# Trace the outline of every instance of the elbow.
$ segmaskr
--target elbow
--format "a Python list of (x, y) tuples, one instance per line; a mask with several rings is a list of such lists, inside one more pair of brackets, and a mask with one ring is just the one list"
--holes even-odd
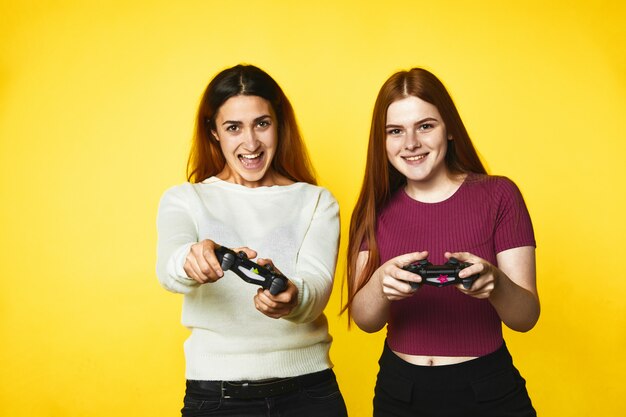
[(509, 326), (508, 327), (517, 332), (521, 333), (525, 333), (531, 330), (534, 326), (536, 322), (535, 323), (525, 324), (521, 324)]
[(536, 312), (531, 315), (527, 316), (525, 320), (520, 321), (508, 324), (507, 325), (510, 329), (521, 333), (525, 333), (533, 329), (537, 323), (540, 315), (539, 308)]
[(381, 330), (386, 324), (386, 320), (382, 321), (371, 318), (365, 317), (361, 317), (357, 314), (353, 314), (352, 318), (357, 327), (363, 331), (367, 333), (375, 333)]
[(355, 322), (359, 328), (360, 329), (365, 332), (368, 333), (375, 333), (381, 330), (384, 326), (373, 326), (365, 324), (360, 324), (356, 322)]

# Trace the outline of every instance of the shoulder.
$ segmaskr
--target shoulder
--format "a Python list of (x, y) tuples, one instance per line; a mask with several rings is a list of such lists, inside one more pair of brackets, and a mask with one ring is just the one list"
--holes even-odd
[(496, 175), (474, 174), (469, 174), (466, 180), (466, 183), (469, 189), (473, 191), (481, 191), (489, 194), (493, 196), (503, 197), (519, 195), (521, 194), (517, 185), (510, 179), (508, 177)]
[(187, 200), (193, 191), (193, 185), (187, 182), (180, 184), (176, 185), (169, 188), (162, 194), (161, 198), (161, 202), (164, 202), (180, 200)]
[(311, 184), (307, 183), (296, 183), (292, 185), (296, 193), (304, 197), (310, 198), (327, 204), (333, 203), (337, 204), (337, 201), (332, 193), (327, 189), (321, 186)]

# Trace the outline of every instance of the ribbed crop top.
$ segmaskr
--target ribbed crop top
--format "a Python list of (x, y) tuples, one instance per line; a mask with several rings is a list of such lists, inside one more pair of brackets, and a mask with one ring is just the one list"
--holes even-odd
[[(430, 263), (439, 264), (445, 263), (444, 252), (469, 252), (497, 265), (496, 254), (511, 248), (536, 245), (531, 219), (520, 191), (512, 181), (504, 177), (470, 174), (456, 192), (446, 200), (436, 203), (423, 203), (410, 198), (403, 189), (397, 191), (377, 217), (377, 242), (380, 250), (381, 264), (392, 258), (405, 253), (428, 250)], [(392, 350), (414, 355), (451, 356), (482, 356), (497, 350), (503, 342), (501, 320), (488, 300), (480, 300), (464, 295), (453, 286), (441, 287), (421, 286), (415, 295), (404, 300), (392, 303), (387, 329), (387, 341)]]

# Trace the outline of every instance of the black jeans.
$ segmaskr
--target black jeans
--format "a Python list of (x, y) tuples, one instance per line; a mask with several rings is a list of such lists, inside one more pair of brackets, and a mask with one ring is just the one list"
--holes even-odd
[(428, 416), (449, 417), (537, 417), (526, 389), (525, 381), (514, 366), (505, 344), (495, 352), (482, 357), (455, 365), (433, 366), (416, 366), (401, 359), (386, 345), (379, 361), (380, 367), (375, 390), (374, 405), (374, 417), (424, 417)]
[(347, 417), (346, 407), (338, 386), (334, 372), (329, 369), (319, 373), (323, 380), (312, 385), (303, 384), (295, 391), (279, 395), (260, 398), (227, 398), (217, 389), (204, 389), (200, 387), (197, 381), (187, 381), (186, 391), (182, 413), (182, 417), (212, 417), (216, 416), (225, 417), (287, 417), (291, 416), (300, 417)]

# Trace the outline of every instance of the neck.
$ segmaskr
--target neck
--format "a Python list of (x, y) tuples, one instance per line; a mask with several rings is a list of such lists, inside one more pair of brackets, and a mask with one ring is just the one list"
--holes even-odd
[(288, 185), (294, 182), (273, 171), (268, 170), (262, 178), (258, 180), (249, 180), (237, 174), (237, 172), (231, 169), (226, 165), (225, 167), (216, 177), (224, 181), (252, 188), (280, 185)]
[(455, 174), (448, 173), (436, 180), (430, 181), (412, 181), (408, 180), (404, 191), (413, 199), (421, 202), (430, 203), (434, 203), (443, 201), (449, 198), (456, 192), (463, 182), (467, 174)]

